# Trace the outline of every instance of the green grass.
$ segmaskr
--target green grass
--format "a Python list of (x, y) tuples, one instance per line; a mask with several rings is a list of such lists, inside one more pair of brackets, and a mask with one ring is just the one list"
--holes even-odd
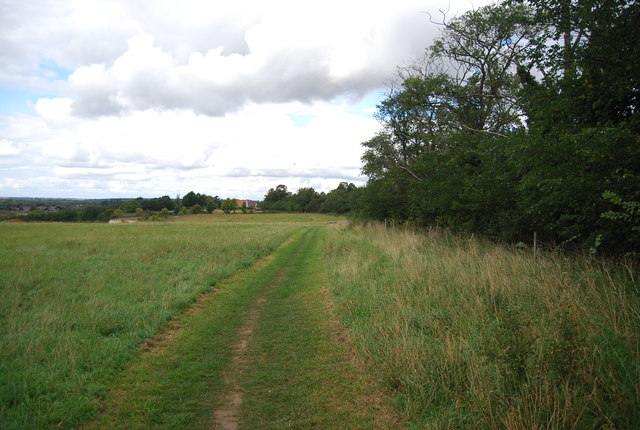
[(172, 325), (180, 327), (180, 333), (153, 353), (140, 355), (120, 376), (112, 388), (99, 416), (87, 428), (114, 429), (141, 429), (150, 428), (163, 429), (210, 428), (216, 395), (225, 388), (220, 374), (229, 364), (232, 344), (236, 335), (236, 329), (256, 298), (278, 275), (282, 262), (292, 251), (293, 244), (280, 251), (278, 262), (264, 265), (258, 269), (247, 269), (218, 285), (214, 293), (201, 303), (197, 310), (178, 316)]
[(215, 428), (214, 410), (223, 406), (222, 394), (230, 388), (223, 375), (233, 371), (233, 346), (238, 340), (238, 330), (261, 297), (262, 306), (245, 361), (248, 368), (236, 378), (242, 388), (244, 401), (240, 415), (240, 428), (327, 428), (346, 429), (383, 428), (386, 422), (377, 420), (376, 402), (371, 401), (371, 386), (349, 358), (346, 345), (337, 344), (334, 337), (336, 327), (321, 290), (327, 280), (320, 254), (322, 230), (313, 226), (297, 233), (267, 261), (240, 272), (221, 284), (215, 293), (203, 300), (197, 310), (180, 316), (175, 322), (181, 329), (180, 333), (157, 352), (139, 356), (123, 373), (111, 391), (101, 415), (86, 428), (97, 429), (204, 429)]
[(94, 414), (100, 399), (105, 395), (106, 387), (136, 353), (136, 345), (159, 331), (168, 320), (192, 303), (199, 295), (239, 269), (270, 253), (300, 225), (271, 223), (268, 228), (260, 224), (207, 224), (145, 223), (131, 225), (79, 224), (0, 224), (0, 395), (0, 428), (7, 429), (51, 428), (74, 428), (78, 423)]
[(349, 355), (350, 349), (341, 337), (340, 325), (334, 320), (323, 295), (327, 281), (324, 263), (322, 259), (320, 239), (324, 237), (324, 232), (316, 229), (309, 233), (288, 262), (288, 270), (268, 295), (249, 350), (251, 364), (242, 378), (245, 402), (242, 411), (242, 428), (277, 429), (289, 428), (296, 429), (351, 429), (398, 428), (375, 396), (370, 381)]
[(640, 302), (638, 287), (627, 274), (605, 269), (587, 260), (550, 253), (534, 260), (530, 253), (475, 239), (468, 239), (434, 231), (424, 234), (368, 226), (332, 229), (326, 242), (325, 255), (332, 281), (330, 287), (338, 312), (352, 333), (354, 344), (367, 360), (371, 372), (393, 396), (396, 410), (409, 420), (411, 428), (537, 429), (586, 428), (639, 428), (640, 418)]
[(0, 224), (0, 429), (77, 428), (211, 428), (222, 396), (231, 383), (222, 376), (230, 370), (239, 328), (258, 301), (262, 303), (246, 355), (247, 365), (237, 378), (245, 399), (239, 414), (241, 428), (401, 428), (385, 407), (386, 396), (375, 391), (374, 384), (391, 395), (393, 407), (410, 428), (538, 429), (545, 428), (638, 428), (640, 413), (640, 298), (639, 285), (623, 273), (583, 259), (548, 253), (534, 260), (529, 252), (436, 231), (420, 234), (371, 226), (346, 226), (340, 218), (303, 214), (216, 214), (184, 217), (168, 222), (121, 225), (87, 224)]

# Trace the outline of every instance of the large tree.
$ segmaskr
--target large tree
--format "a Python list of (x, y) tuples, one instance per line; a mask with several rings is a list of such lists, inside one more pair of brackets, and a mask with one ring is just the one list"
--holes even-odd
[(370, 179), (364, 201), (365, 213), (417, 220), (422, 223), (442, 223), (455, 227), (517, 239), (536, 233), (546, 241), (561, 244), (577, 244), (616, 252), (640, 250), (640, 228), (636, 209), (640, 206), (640, 117), (637, 110), (640, 97), (640, 8), (634, 2), (619, 0), (509, 0), (505, 4), (481, 8), (450, 20), (439, 20), (443, 32), (421, 63), (400, 70), (400, 84), (393, 87), (378, 109), (378, 117), (385, 128), (364, 144), (363, 171)]
[[(623, 0), (531, 0), (527, 1), (510, 1), (511, 5), (525, 3), (534, 10), (536, 18), (543, 26), (543, 32), (529, 44), (527, 69), (523, 71), (524, 87), (521, 98), (526, 101), (529, 118), (528, 138), (521, 147), (520, 154), (529, 164), (521, 163), (520, 208), (529, 214), (529, 222), (557, 241), (601, 245), (610, 251), (639, 250), (640, 234), (637, 224), (607, 215), (620, 209), (617, 200), (632, 205), (640, 201), (640, 116), (638, 112), (640, 95), (640, 8), (635, 2)], [(605, 196), (616, 195), (615, 202)]]
[[(384, 126), (382, 131), (364, 144), (363, 171), (376, 185), (369, 188), (373, 192), (387, 192), (383, 198), (366, 198), (364, 202), (400, 200), (389, 213), (407, 218), (418, 218), (423, 223), (451, 217), (450, 212), (462, 207), (469, 209), (469, 198), (479, 202), (478, 194), (469, 189), (469, 178), (483, 173), (482, 166), (488, 155), (486, 151), (493, 147), (503, 145), (508, 133), (525, 129), (523, 108), (517, 96), (520, 89), (518, 69), (524, 59), (527, 43), (537, 29), (530, 19), (528, 9), (524, 6), (513, 7), (491, 6), (478, 9), (447, 21), (445, 16), (437, 23), (443, 27), (441, 35), (420, 62), (399, 70), (400, 85), (394, 85), (378, 107), (377, 116)], [(381, 212), (368, 207), (369, 212)]]
[(286, 185), (281, 184), (274, 188), (269, 189), (264, 198), (263, 202), (261, 203), (261, 207), (266, 210), (290, 210), (289, 201), (288, 201), (292, 194), (293, 193), (289, 192)]
[(536, 26), (531, 24), (527, 7), (515, 7), (491, 6), (472, 11), (449, 21), (441, 20), (442, 34), (428, 50), (421, 62), (399, 70), (400, 85), (391, 88), (386, 98), (378, 107), (377, 118), (384, 124), (384, 130), (364, 145), (369, 148), (364, 157), (364, 173), (373, 176), (393, 168), (401, 169), (418, 181), (422, 178), (412, 168), (416, 159), (426, 152), (441, 152), (456, 148), (461, 144), (471, 148), (484, 137), (505, 137), (506, 133), (523, 127), (523, 111), (517, 96), (520, 86), (517, 70), (523, 61), (527, 43), (535, 34)]

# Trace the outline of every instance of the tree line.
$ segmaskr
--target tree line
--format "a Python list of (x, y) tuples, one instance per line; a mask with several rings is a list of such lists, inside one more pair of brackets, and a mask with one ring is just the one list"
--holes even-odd
[(359, 200), (362, 192), (361, 188), (356, 187), (353, 183), (341, 182), (336, 189), (332, 190), (327, 193), (323, 192), (318, 192), (311, 187), (305, 187), (299, 188), (295, 193), (289, 192), (286, 185), (281, 184), (274, 188), (269, 189), (260, 205), (261, 209), (268, 211), (280, 211), (324, 213), (345, 214), (357, 211), (359, 206)]
[[(241, 205), (236, 199), (230, 198), (223, 199), (219, 197), (190, 191), (182, 197), (171, 198), (167, 195), (153, 198), (119, 199), (96, 199), (86, 200), (64, 199), (53, 199), (3, 200), (3, 207), (10, 209), (21, 209), (20, 213), (13, 213), (2, 216), (0, 220), (8, 220), (18, 218), (27, 221), (62, 222), (107, 222), (115, 218), (134, 215), (139, 218), (148, 219), (160, 219), (175, 215), (210, 213), (220, 209), (226, 213), (240, 211), (244, 213), (254, 210), (246, 206), (246, 200)], [(265, 211), (290, 212), (310, 212), (344, 214), (357, 211), (359, 199), (363, 190), (348, 182), (341, 182), (336, 189), (326, 192), (317, 192), (312, 187), (298, 189), (295, 193), (288, 190), (286, 185), (279, 185), (266, 193), (263, 201), (257, 203), (258, 208)], [(46, 211), (34, 206), (34, 202), (47, 204)], [(23, 207), (31, 207), (25, 214)]]
[(363, 217), (395, 220), (424, 226), (437, 224), (457, 230), (482, 233), (511, 240), (528, 240), (534, 232), (544, 241), (559, 245), (587, 247), (595, 251), (639, 253), (640, 249), (640, 117), (638, 111), (640, 93), (640, 7), (631, 0), (506, 0), (499, 4), (483, 7), (450, 19), (445, 14), (430, 17), (432, 23), (440, 26), (440, 34), (419, 62), (398, 69), (397, 79), (376, 109), (381, 131), (364, 143), (363, 172), (370, 178), (359, 199), (358, 211)]
[[(0, 220), (6, 220), (18, 218), (28, 221), (63, 222), (107, 222), (112, 219), (127, 214), (135, 214), (139, 217), (147, 217), (152, 216), (165, 218), (171, 215), (191, 213), (211, 212), (221, 207), (223, 200), (216, 196), (211, 196), (190, 191), (182, 198), (178, 197), (172, 198), (167, 195), (153, 198), (117, 199), (91, 199), (87, 200), (75, 199), (13, 199), (4, 201), (4, 208), (20, 211), (2, 216)], [(44, 202), (48, 204), (45, 209), (39, 209), (39, 205)]]

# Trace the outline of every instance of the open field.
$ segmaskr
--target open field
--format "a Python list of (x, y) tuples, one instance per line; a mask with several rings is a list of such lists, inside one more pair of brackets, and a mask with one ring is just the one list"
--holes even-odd
[(317, 227), (307, 227), (298, 231), (272, 255), (220, 284), (213, 293), (199, 301), (198, 306), (172, 323), (178, 328), (162, 336), (124, 371), (111, 389), (98, 417), (87, 425), (87, 429), (204, 429), (253, 428), (266, 429), (299, 428), (345, 429), (396, 428), (395, 423), (367, 376), (357, 365), (347, 344), (336, 340), (344, 332), (327, 307), (326, 280), (321, 254), (324, 231)]
[(376, 226), (347, 225), (342, 218), (310, 214), (214, 214), (182, 217), (166, 222), (119, 225), (93, 224), (0, 224), (0, 429), (75, 428), (98, 429), (123, 428), (263, 428), (430, 428), (523, 429), (544, 428), (636, 428), (640, 415), (640, 290), (630, 271), (608, 269), (588, 260), (549, 253), (533, 259), (531, 252), (434, 231), (419, 233)]
[(83, 224), (0, 224), (0, 422), (2, 428), (41, 428), (59, 425), (71, 427), (94, 412), (106, 386), (134, 354), (136, 345), (157, 332), (167, 321), (194, 301), (199, 295), (238, 270), (269, 254), (302, 224), (272, 222), (267, 229), (260, 223), (208, 223), (204, 224), (148, 223), (129, 225)]

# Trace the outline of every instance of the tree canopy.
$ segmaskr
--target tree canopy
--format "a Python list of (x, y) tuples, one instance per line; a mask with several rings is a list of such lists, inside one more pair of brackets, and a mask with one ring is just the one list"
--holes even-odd
[(390, 217), (423, 225), (437, 224), (514, 240), (526, 239), (534, 232), (550, 243), (597, 248), (611, 252), (640, 252), (640, 230), (637, 213), (640, 197), (640, 153), (638, 103), (640, 93), (639, 8), (629, 1), (509, 0), (501, 4), (479, 8), (456, 18), (431, 21), (441, 27), (441, 34), (420, 62), (399, 69), (398, 80), (378, 106), (377, 117), (383, 126), (380, 132), (364, 143), (363, 172), (370, 178), (360, 201), (360, 213), (375, 218)]
[(295, 193), (289, 192), (285, 185), (279, 185), (275, 188), (269, 189), (260, 205), (263, 210), (280, 211), (309, 212), (343, 214), (359, 211), (359, 200), (362, 189), (357, 187), (353, 183), (341, 182), (337, 188), (327, 193), (315, 191), (313, 187), (303, 187), (298, 189)]

